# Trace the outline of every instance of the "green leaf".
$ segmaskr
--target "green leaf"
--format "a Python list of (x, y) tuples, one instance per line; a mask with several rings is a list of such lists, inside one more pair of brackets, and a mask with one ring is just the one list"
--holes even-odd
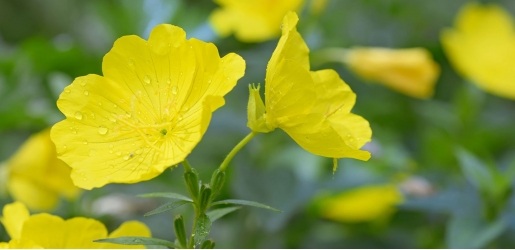
[(174, 201), (166, 203), (144, 214), (144, 216), (148, 216), (164, 212), (170, 210), (172, 210), (185, 204), (190, 203), (192, 202), (188, 201), (178, 200), (180, 201)]
[(222, 200), (214, 202), (210, 205), (214, 206), (217, 205), (229, 204), (240, 205), (251, 206), (266, 209), (271, 210), (277, 212), (281, 212), (281, 211), (270, 206), (262, 204), (257, 202), (245, 200), (232, 199), (228, 199), (226, 200)]
[(186, 234), (184, 226), (184, 221), (182, 216), (181, 215), (177, 215), (174, 221), (174, 228), (176, 237), (179, 243), (181, 248), (187, 248), (187, 241)]
[(456, 154), (460, 163), (461, 168), (468, 181), (480, 191), (485, 191), (489, 194), (492, 189), (490, 186), (494, 184), (492, 174), (486, 165), (473, 155), (467, 151), (463, 149), (457, 149)]
[(180, 200), (191, 202), (193, 202), (194, 201), (190, 198), (181, 194), (170, 192), (157, 192), (155, 193), (150, 193), (138, 195), (138, 197), (151, 198), (166, 198)]
[(489, 243), (502, 234), (507, 229), (507, 225), (505, 218), (499, 217), (496, 221), (488, 223), (475, 216), (453, 216), (447, 226), (447, 231), (446, 240), (449, 248), (467, 248), (471, 249), (484, 248)]
[(207, 240), (203, 242), (200, 248), (203, 249), (214, 249), (215, 245), (215, 243), (214, 242), (210, 240)]
[(212, 222), (206, 214), (202, 214), (197, 220), (195, 225), (194, 236), (194, 246), (195, 248), (201, 244), (206, 238), (208, 236), (211, 229)]
[(118, 237), (116, 238), (108, 238), (95, 240), (94, 242), (99, 242), (110, 243), (128, 245), (136, 245), (157, 246), (164, 246), (168, 248), (176, 248), (176, 245), (172, 242), (165, 240), (155, 238), (147, 237)]
[(235, 206), (231, 207), (227, 207), (223, 208), (215, 209), (212, 210), (207, 212), (206, 214), (212, 222), (213, 222), (224, 216), (241, 208), (240, 206)]

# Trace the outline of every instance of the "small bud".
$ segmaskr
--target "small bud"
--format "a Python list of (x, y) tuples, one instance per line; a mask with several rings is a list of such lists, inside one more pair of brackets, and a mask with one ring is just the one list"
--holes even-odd
[(225, 180), (225, 172), (218, 169), (213, 173), (211, 180), (210, 185), (212, 189), (212, 196), (211, 194), (212, 199), (213, 199), (219, 194), (223, 187)]
[(190, 194), (194, 201), (195, 200), (198, 198), (199, 194), (199, 181), (197, 173), (193, 170), (194, 171), (187, 171), (184, 173), (184, 177), (186, 185)]
[(203, 249), (214, 249), (215, 245), (215, 242), (214, 242), (210, 240), (207, 240), (202, 243), (200, 248)]
[(203, 214), (207, 209), (210, 203), (211, 196), (212, 192), (212, 189), (207, 185), (202, 185), (200, 193), (199, 205), (200, 204), (199, 209)]

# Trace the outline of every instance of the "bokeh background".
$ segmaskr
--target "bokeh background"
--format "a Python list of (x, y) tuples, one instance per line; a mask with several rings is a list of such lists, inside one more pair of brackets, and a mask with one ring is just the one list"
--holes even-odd
[[(332, 160), (312, 155), (300, 148), (282, 131), (259, 135), (237, 155), (229, 169), (229, 176), (222, 197), (259, 201), (283, 211), (279, 213), (253, 208), (244, 208), (215, 222), (210, 236), (220, 248), (515, 248), (515, 205), (512, 192), (515, 169), (515, 102), (483, 92), (457, 73), (449, 63), (440, 41), (441, 30), (452, 26), (457, 12), (467, 1), (434, 0), (430, 1), (397, 0), (371, 1), (329, 0), (321, 13), (316, 15), (305, 9), (300, 15), (299, 30), (313, 53), (328, 47), (371, 46), (393, 48), (423, 47), (429, 50), (441, 69), (433, 97), (425, 100), (408, 97), (383, 86), (362, 80), (340, 63), (312, 63), (312, 69), (332, 68), (336, 70), (358, 96), (353, 112), (365, 117), (371, 124), (374, 139), (365, 148), (373, 153), (368, 163), (350, 159), (339, 160), (340, 168), (332, 173)], [(119, 36), (134, 34), (147, 38), (150, 31), (157, 23), (170, 23), (181, 27), (192, 37), (216, 43), (221, 55), (231, 52), (239, 53), (247, 62), (246, 75), (226, 98), (226, 105), (215, 113), (207, 133), (188, 159), (206, 181), (235, 144), (250, 131), (246, 126), (246, 108), (249, 83), (263, 83), (267, 63), (279, 38), (260, 43), (242, 43), (232, 36), (219, 38), (208, 23), (208, 16), (218, 5), (208, 0), (148, 0), (144, 1), (124, 0), (2, 0), (0, 4), (0, 161), (6, 161), (29, 136), (63, 119), (55, 104), (60, 92), (76, 77), (92, 73), (100, 75), (102, 58)], [(173, 240), (172, 219), (178, 213), (189, 214), (189, 209), (182, 207), (172, 212), (145, 217), (144, 213), (158, 206), (163, 200), (136, 198), (137, 194), (162, 191), (185, 193), (181, 167), (164, 173), (151, 181), (130, 185), (115, 184), (85, 192), (74, 202), (63, 200), (52, 213), (68, 218), (75, 216), (85, 216), (100, 219), (111, 229), (128, 219), (141, 220), (149, 225), (154, 237)], [(403, 201), (392, 206), (391, 211), (381, 216), (362, 221), (344, 221), (327, 218), (319, 204), (322, 197), (373, 185), (394, 185), (403, 193)], [(515, 1), (484, 1), (497, 3), (515, 16)], [(0, 206), (12, 201), (5, 193), (0, 199)], [(0, 227), (0, 241), (8, 240), (5, 230)], [(364, 202), (369, 206), (380, 206), (379, 199)]]

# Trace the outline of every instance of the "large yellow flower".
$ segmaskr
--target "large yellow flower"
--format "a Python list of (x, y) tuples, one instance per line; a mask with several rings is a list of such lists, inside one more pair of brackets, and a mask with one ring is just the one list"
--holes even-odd
[(361, 117), (350, 112), (355, 102), (356, 96), (345, 82), (338, 75), (334, 70), (328, 70), (310, 71), (308, 54), (309, 49), (296, 29), (298, 18), (294, 12), (289, 12), (285, 17), (282, 26), (283, 33), (267, 67), (265, 86), (266, 106), (261, 99), (259, 92), (259, 88), (251, 87), (248, 111), (248, 126), (255, 132), (269, 132), (277, 128), (282, 129), (294, 139), (302, 147), (313, 154), (335, 158), (342, 158), (346, 157), (366, 160), (370, 159), (370, 153), (359, 149), (371, 139), (371, 130), (368, 122)]
[(71, 219), (65, 220), (57, 216), (45, 213), (30, 215), (23, 203), (19, 202), (14, 202), (3, 207), (3, 215), (0, 220), (6, 229), (11, 239), (9, 242), (0, 243), (0, 248), (52, 248), (57, 249), (72, 248), (144, 248), (143, 246), (133, 245), (123, 245), (107, 243), (97, 243), (92, 241), (99, 239), (129, 236), (150, 237), (151, 233), (147, 226), (142, 223), (135, 221), (129, 221), (124, 223), (109, 235), (105, 226), (100, 222), (96, 220), (82, 217), (76, 217)]
[(186, 34), (180, 27), (163, 24), (155, 27), (151, 33), (148, 41), (133, 35), (123, 37), (117, 40), (111, 50), (105, 56), (102, 64), (104, 76), (90, 75), (76, 78), (70, 86), (66, 87), (56, 103), (67, 118), (53, 127), (51, 136), (57, 147), (59, 157), (72, 167), (72, 179), (77, 186), (87, 189), (102, 186), (109, 183), (132, 183), (150, 179), (158, 175), (167, 168), (183, 161), (201, 139), (209, 124), (212, 112), (224, 104), (224, 97), (244, 74), (245, 62), (241, 57), (233, 53), (220, 58), (215, 45), (194, 39), (186, 40)]
[(224, 36), (234, 33), (237, 39), (247, 42), (259, 42), (271, 39), (279, 35), (281, 20), (288, 11), (299, 11), (304, 1), (302, 0), (214, 0), (222, 7), (215, 10), (210, 17), (210, 21), (215, 30), (219, 35)]
[(7, 190), (13, 198), (26, 204), (29, 208), (37, 210), (49, 210), (54, 208), (57, 204), (61, 196), (71, 199), (79, 195), (79, 189), (73, 185), (70, 175), (71, 170), (69, 166), (57, 158), (55, 146), (50, 139), (50, 129), (46, 129), (30, 137), (8, 161), (0, 167), (3, 173), (1, 178), (2, 185), (6, 185)]
[(481, 5), (477, 3), (469, 3), (463, 7), (456, 19), (454, 28), (444, 30), (441, 37), (443, 46), (449, 59), (459, 73), (473, 81), (480, 88), (490, 93), (515, 100), (515, 72), (514, 68), (515, 62), (515, 30), (513, 26), (513, 20), (507, 12), (497, 5)]
[(343, 222), (362, 222), (375, 220), (389, 215), (396, 211), (396, 205), (397, 205), (403, 202), (403, 196), (395, 186), (387, 184), (388, 185), (367, 186), (354, 189), (332, 196), (322, 198), (317, 202), (318, 211), (322, 217), (333, 220)]

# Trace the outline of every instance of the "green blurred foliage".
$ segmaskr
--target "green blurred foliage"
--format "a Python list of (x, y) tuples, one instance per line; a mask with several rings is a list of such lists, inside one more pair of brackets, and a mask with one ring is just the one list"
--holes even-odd
[[(341, 64), (312, 65), (313, 69), (330, 68), (336, 69), (358, 96), (354, 112), (366, 118), (372, 126), (374, 140), (365, 147), (373, 154), (371, 161), (339, 160), (340, 168), (332, 175), (332, 160), (311, 155), (300, 148), (283, 131), (259, 135), (237, 155), (229, 170), (228, 181), (222, 192), (222, 198), (254, 200), (281, 209), (282, 214), (254, 208), (243, 208), (214, 222), (211, 237), (219, 248), (476, 248), (484, 247), (515, 248), (515, 205), (512, 192), (515, 163), (514, 102), (484, 93), (455, 72), (449, 64), (439, 41), (441, 29), (452, 26), (457, 11), (466, 1), (429, 1), (397, 0), (375, 1), (330, 0), (322, 15), (314, 16), (307, 11), (302, 12), (299, 30), (313, 52), (326, 47), (377, 46), (395, 48), (424, 47), (430, 50), (441, 69), (434, 97), (428, 100), (419, 100), (404, 96), (385, 87), (363, 82)], [(5, 0), (0, 3), (0, 161), (6, 160), (29, 135), (63, 119), (55, 104), (61, 90), (76, 77), (88, 74), (101, 74), (102, 57), (111, 47), (116, 38), (129, 34), (136, 34), (146, 38), (152, 27), (159, 23), (171, 23), (186, 29), (188, 36), (214, 42), (222, 55), (233, 51), (243, 56), (247, 63), (246, 75), (226, 98), (226, 105), (215, 113), (208, 131), (189, 159), (205, 182), (235, 144), (249, 131), (246, 124), (247, 83), (263, 83), (266, 66), (278, 39), (258, 44), (239, 43), (234, 37), (218, 38), (210, 27), (207, 18), (216, 5), (210, 1), (120, 0)], [(127, 219), (142, 220), (150, 226), (154, 237), (173, 240), (173, 218), (178, 214), (184, 214), (186, 222), (192, 219), (191, 211), (183, 206), (173, 212), (144, 217), (144, 213), (156, 208), (164, 200), (136, 198), (137, 194), (169, 191), (186, 194), (181, 167), (164, 173), (154, 180), (131, 185), (112, 185), (86, 192), (76, 203), (63, 201), (54, 213), (64, 217), (85, 216), (101, 219), (111, 230)], [(405, 188), (406, 200), (389, 220), (357, 224), (341, 223), (321, 219), (311, 208), (314, 197), (322, 193), (338, 192), (359, 186), (393, 182), (400, 183), (415, 176), (430, 187), (431, 192), (421, 194)], [(515, 15), (515, 1), (496, 1)], [(4, 229), (0, 227), (0, 242), (7, 239)], [(11, 201), (7, 196), (0, 199), (2, 205)]]

